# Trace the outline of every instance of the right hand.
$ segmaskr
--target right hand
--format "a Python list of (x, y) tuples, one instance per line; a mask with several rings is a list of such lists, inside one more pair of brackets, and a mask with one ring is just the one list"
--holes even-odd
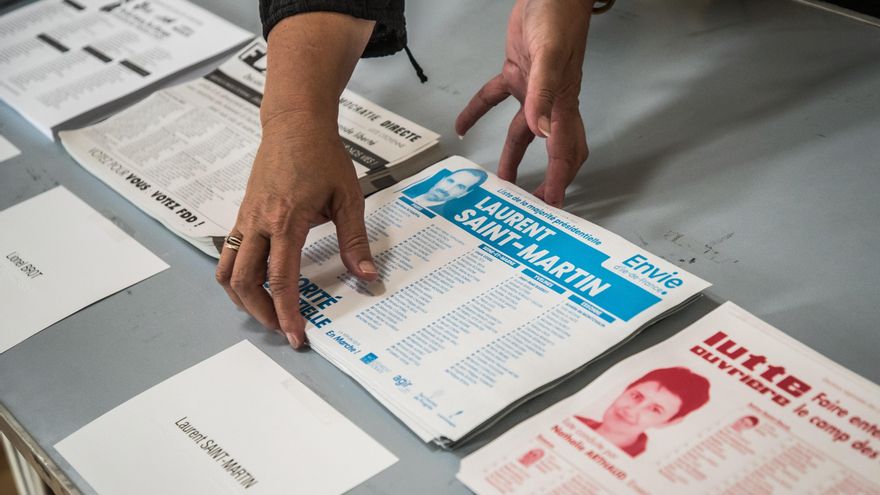
[(588, 30), (594, 0), (516, 0), (509, 20), (504, 63), (501, 72), (482, 87), (457, 118), (455, 126), (458, 134), (463, 135), (489, 110), (512, 94), (522, 106), (511, 122), (497, 169), (498, 177), (515, 183), (518, 168), (528, 147), (536, 136), (545, 138), (548, 162), (544, 180), (533, 193), (551, 206), (562, 207), (566, 188), (573, 180), (589, 154), (583, 122), (579, 108), (579, 97)]
[[(364, 280), (375, 280), (378, 274), (371, 255), (364, 223), (364, 200), (351, 160), (338, 135), (334, 110), (324, 117), (305, 112), (279, 113), (264, 123), (262, 139), (232, 235), (243, 239), (238, 253), (224, 246), (215, 276), (234, 303), (269, 329), (281, 330), (294, 348), (301, 348), (306, 342), (304, 320), (299, 312), (298, 286), (302, 249), (310, 226), (330, 220), (336, 225), (342, 261), (351, 273)], [(269, 282), (271, 296), (263, 287), (264, 280)]]

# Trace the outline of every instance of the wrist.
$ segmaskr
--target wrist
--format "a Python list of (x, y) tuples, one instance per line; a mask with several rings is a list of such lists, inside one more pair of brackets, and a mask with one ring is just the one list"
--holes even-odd
[(285, 98), (282, 104), (276, 104), (272, 101), (264, 100), (260, 110), (261, 126), (264, 134), (273, 133), (308, 135), (319, 135), (329, 133), (337, 135), (338, 99), (314, 98), (305, 98), (301, 100), (297, 98)]
[(275, 26), (268, 37), (268, 67), (260, 118), (264, 127), (275, 122), (325, 126), (332, 127), (335, 136), (339, 98), (373, 30), (374, 22), (331, 12), (311, 12), (288, 17)]

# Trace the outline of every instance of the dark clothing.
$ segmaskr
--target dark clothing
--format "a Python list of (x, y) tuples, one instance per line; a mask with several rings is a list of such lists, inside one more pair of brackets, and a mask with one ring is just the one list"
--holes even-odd
[(401, 50), (406, 46), (406, 29), (404, 13), (404, 0), (259, 0), (264, 37), (268, 37), (271, 29), (284, 18), (301, 13), (319, 11), (327, 11), (347, 14), (358, 18), (377, 21), (370, 40), (362, 56), (373, 57), (389, 55)]
[[(648, 438), (646, 434), (641, 433), (635, 442), (629, 445), (620, 448), (632, 457), (636, 457), (645, 450)], [(594, 430), (597, 430), (603, 423), (594, 420), (576, 415), (575, 418), (582, 423)]]

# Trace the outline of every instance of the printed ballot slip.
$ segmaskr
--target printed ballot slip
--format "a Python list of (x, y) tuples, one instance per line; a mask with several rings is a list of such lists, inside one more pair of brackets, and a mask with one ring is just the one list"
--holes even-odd
[(606, 230), (546, 204), (511, 183), (503, 181), (464, 158), (452, 156), (393, 188), (382, 191), (366, 199), (366, 226), (380, 279), (368, 284), (351, 276), (340, 261), (335, 228), (329, 224), (313, 228), (303, 249), (300, 284), (300, 311), (308, 321), (307, 332), (313, 348), (355, 379), (424, 440), (453, 448), (523, 401), (553, 385), (654, 322), (692, 300), (710, 284)]
[(59, 186), (6, 209), (0, 213), (0, 267), (0, 354), (47, 327), (89, 305), (169, 268), (166, 263), (63, 186)]
[(19, 155), (20, 155), (20, 150), (4, 136), (0, 134), (0, 163), (11, 159)]
[(397, 458), (248, 341), (243, 341), (169, 378), (104, 414), (54, 446), (98, 494), (260, 494), (301, 493), (313, 495), (343, 493), (395, 463)]
[[(220, 257), (216, 240), (228, 234), (233, 228), (261, 138), (260, 107), (265, 80), (267, 47), (265, 41), (255, 40), (214, 71), (202, 78), (157, 92), (134, 106), (98, 124), (78, 130), (61, 132), (59, 136), (67, 151), (86, 169), (175, 233), (213, 257)], [(352, 160), (364, 195), (385, 187), (429, 164), (413, 157), (438, 144), (439, 135), (346, 89), (339, 100), (338, 125), (339, 135)]]
[(252, 34), (185, 0), (122, 1), (118, 0), (39, 0), (4, 14), (0, 20), (0, 97), (51, 139), (55, 127), (75, 117), (137, 91), (210, 58), (231, 50), (253, 38)]
[(880, 388), (810, 349), (731, 303), (727, 303), (666, 341), (618, 363), (578, 393), (523, 422), (462, 461), (458, 478), (478, 494), (606, 493), (621, 494), (880, 494)]

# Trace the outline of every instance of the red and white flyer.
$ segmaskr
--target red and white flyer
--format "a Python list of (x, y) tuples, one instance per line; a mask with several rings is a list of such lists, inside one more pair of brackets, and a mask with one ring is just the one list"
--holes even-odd
[(728, 302), (670, 339), (621, 362), (579, 392), (526, 421), (463, 460), (457, 477), (476, 493), (631, 494), (682, 494), (699, 493), (736, 494), (880, 494), (880, 388), (796, 341), (737, 306)]

